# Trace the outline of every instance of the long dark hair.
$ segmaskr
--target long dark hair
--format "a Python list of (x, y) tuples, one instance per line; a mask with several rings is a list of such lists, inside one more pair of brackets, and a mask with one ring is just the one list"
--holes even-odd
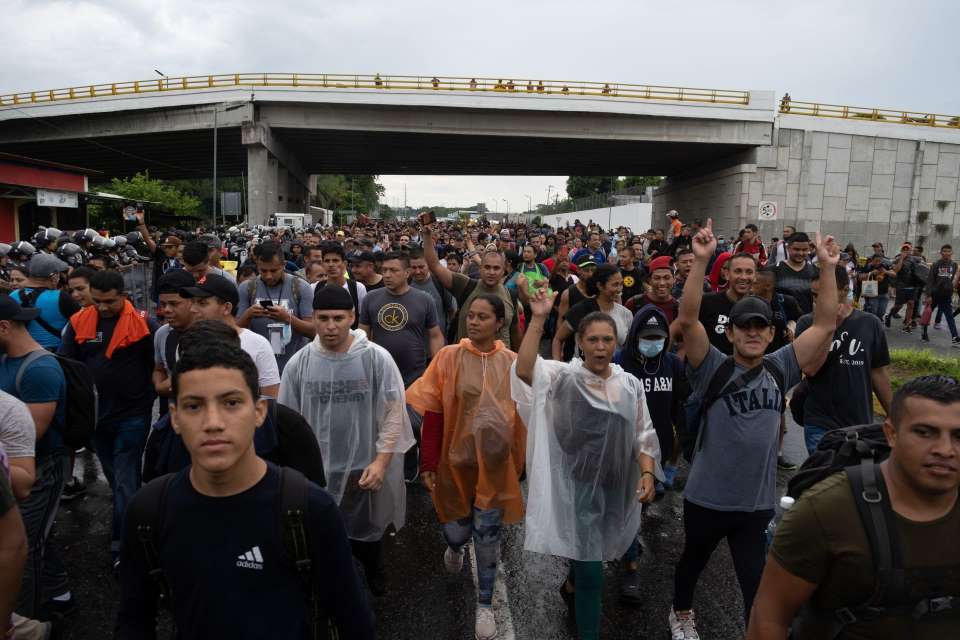
[(587, 291), (588, 295), (595, 296), (598, 294), (599, 290), (610, 278), (619, 273), (618, 267), (609, 263), (605, 263), (597, 267), (586, 283)]

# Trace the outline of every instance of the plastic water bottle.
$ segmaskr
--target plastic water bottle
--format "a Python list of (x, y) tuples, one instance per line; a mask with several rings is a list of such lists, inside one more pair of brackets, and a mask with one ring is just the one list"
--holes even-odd
[(780, 500), (779, 505), (779, 509), (776, 509), (774, 516), (769, 523), (765, 531), (766, 535), (766, 551), (769, 552), (778, 525), (783, 516), (783, 513), (789, 510), (795, 503), (795, 499), (788, 496), (783, 496)]

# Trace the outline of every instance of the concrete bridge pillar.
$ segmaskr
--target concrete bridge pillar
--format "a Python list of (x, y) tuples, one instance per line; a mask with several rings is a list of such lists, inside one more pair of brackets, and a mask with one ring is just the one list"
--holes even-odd
[(277, 160), (271, 157), (266, 147), (258, 145), (247, 146), (248, 182), (248, 220), (251, 225), (266, 224), (269, 217), (274, 211), (277, 200)]
[(307, 212), (309, 177), (303, 170), (297, 159), (272, 133), (269, 126), (262, 122), (246, 122), (242, 127), (242, 141), (247, 150), (249, 220), (250, 224), (266, 224), (270, 216), (278, 212)]

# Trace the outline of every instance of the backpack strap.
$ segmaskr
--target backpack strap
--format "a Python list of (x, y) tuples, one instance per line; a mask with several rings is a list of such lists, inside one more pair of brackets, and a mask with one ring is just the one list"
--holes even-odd
[[(15, 388), (18, 398), (22, 397), (21, 386), (22, 380), (30, 364), (39, 359), (46, 356), (55, 357), (53, 354), (41, 348), (28, 353), (18, 368), (15, 378)], [(5, 353), (2, 359), (6, 359)]]
[(317, 584), (313, 577), (314, 566), (310, 554), (309, 538), (306, 523), (309, 484), (305, 477), (296, 470), (286, 467), (278, 467), (280, 474), (281, 515), (284, 534), (284, 541), (288, 555), (292, 562), (308, 596), (309, 603), (310, 639), (315, 640), (339, 640), (339, 630), (321, 606)]
[(171, 330), (167, 335), (164, 345), (164, 355), (168, 369), (168, 373), (172, 374), (177, 358), (178, 344), (180, 335), (178, 330), (171, 329)]
[(248, 298), (248, 307), (254, 306), (255, 302), (257, 281), (259, 280), (259, 276), (250, 279), (246, 282), (246, 286)]
[(157, 590), (159, 604), (161, 608), (172, 610), (172, 593), (167, 579), (160, 565), (159, 558), (159, 539), (162, 531), (165, 516), (167, 495), (170, 484), (176, 474), (170, 473), (153, 480), (142, 487), (127, 509), (127, 524), (135, 527), (137, 538), (140, 543), (148, 575)]
[[(21, 292), (20, 298), (21, 306), (25, 308), (36, 308), (36, 302), (41, 294), (48, 289), (43, 288), (34, 288), (28, 293)], [(39, 315), (32, 320), (49, 333), (58, 339), (62, 337), (62, 332), (55, 328)]]
[(784, 413), (786, 406), (786, 399), (785, 378), (783, 373), (778, 366), (765, 357), (762, 362), (763, 368), (772, 376), (781, 395), (780, 407), (779, 409), (781, 414)]
[(736, 364), (732, 356), (728, 356), (710, 379), (707, 391), (703, 399), (701, 413), (701, 424), (699, 440), (697, 450), (702, 450), (708, 419), (709, 408), (720, 398), (737, 392), (744, 388), (760, 375), (766, 368), (763, 364), (751, 368), (735, 379), (731, 380)]

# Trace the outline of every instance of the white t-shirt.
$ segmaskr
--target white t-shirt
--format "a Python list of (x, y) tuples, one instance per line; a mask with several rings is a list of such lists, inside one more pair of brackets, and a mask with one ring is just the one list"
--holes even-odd
[(0, 390), (0, 444), (6, 451), (9, 458), (29, 458), (34, 457), (35, 451), (36, 429), (31, 415), (25, 404), (15, 397)]
[(270, 342), (262, 336), (252, 331), (241, 328), (240, 337), (241, 348), (252, 357), (258, 371), (258, 382), (261, 388), (278, 384), (281, 380), (276, 360)]

